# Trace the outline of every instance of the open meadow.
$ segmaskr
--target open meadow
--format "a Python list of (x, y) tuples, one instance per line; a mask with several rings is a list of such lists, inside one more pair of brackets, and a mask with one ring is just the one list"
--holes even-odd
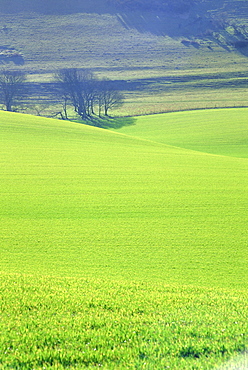
[(0, 159), (1, 165), (0, 198), (0, 238), (1, 242), (0, 263), (0, 365), (1, 369), (82, 369), (86, 368), (123, 369), (213, 369), (237, 354), (244, 352), (247, 345), (248, 314), (247, 303), (248, 290), (247, 253), (248, 166), (247, 155), (247, 109), (229, 109), (171, 113), (160, 115), (126, 118), (126, 125), (119, 130), (108, 130), (76, 123), (0, 111)]

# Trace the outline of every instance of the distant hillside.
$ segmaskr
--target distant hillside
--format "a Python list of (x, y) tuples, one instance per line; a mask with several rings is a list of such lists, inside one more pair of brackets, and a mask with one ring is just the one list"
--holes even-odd
[(81, 12), (99, 12), (101, 13), (110, 11), (114, 4), (108, 4), (108, 0), (92, 0), (88, 1), (82, 0), (41, 0), (37, 1), (29, 0), (0, 0), (1, 12), (7, 13), (32, 12), (37, 12), (45, 14), (67, 14)]
[(59, 14), (69, 12), (67, 13), (92, 11), (107, 12), (115, 10), (135, 10), (144, 11), (149, 10), (155, 11), (159, 10), (166, 11), (170, 10), (178, 12), (184, 12), (189, 10), (195, 3), (199, 3), (199, 1), (189, 0), (180, 0), (176, 1), (168, 0), (167, 1), (159, 0), (154, 1), (148, 0), (93, 0), (89, 1), (81, 0), (40, 0), (35, 2), (32, 0), (1, 0), (0, 3), (3, 12), (37, 11), (47, 13), (55, 13)]
[(0, 12), (7, 13), (12, 13), (32, 11), (53, 14), (61, 14), (81, 12), (94, 12), (105, 13), (119, 11), (135, 10), (142, 11), (153, 11), (172, 12), (182, 14), (191, 11), (200, 12), (205, 11), (226, 12), (230, 14), (234, 12), (238, 14), (245, 13), (247, 10), (247, 0), (181, 0), (157, 0), (153, 1), (149, 0), (93, 0), (89, 1), (83, 0), (41, 0), (37, 1), (29, 0), (0, 0)]
[(142, 11), (149, 10), (160, 10), (164, 11), (170, 9), (177, 11), (184, 11), (189, 9), (195, 2), (191, 0), (181, 0), (177, 2), (157, 0), (153, 2), (149, 0), (93, 0), (89, 1), (81, 0), (45, 0), (41, 1), (25, 0), (1, 0), (0, 3), (2, 12), (37, 11), (37, 12), (59, 14), (64, 13), (87, 12), (85, 11), (96, 12), (109, 12), (115, 10), (138, 10)]
[(107, 77), (117, 81), (118, 85), (126, 93), (127, 109), (120, 114), (128, 115), (196, 108), (239, 106), (247, 105), (247, 96), (248, 16), (247, 1), (213, 0), (178, 1), (118, 0), (93, 0), (89, 1), (71, 0), (0, 0), (0, 64), (12, 68), (20, 68), (29, 74), (29, 78), (33, 83), (32, 90), (41, 99), (51, 100), (47, 95), (51, 73), (61, 68), (73, 67), (90, 69), (100, 77)]
[[(214, 39), (217, 43), (225, 47), (233, 46), (248, 55), (248, 5), (246, 0), (180, 0), (176, 1), (168, 0), (91, 0), (90, 2), (83, 0), (44, 0), (40, 1), (26, 0), (0, 0), (0, 13), (5, 14), (35, 12), (42, 14), (55, 15), (82, 13), (115, 14), (124, 27), (129, 28), (134, 28), (141, 32), (150, 32), (159, 35), (167, 35), (171, 37), (185, 36), (188, 37), (205, 37)], [(6, 31), (7, 27), (1, 30)]]

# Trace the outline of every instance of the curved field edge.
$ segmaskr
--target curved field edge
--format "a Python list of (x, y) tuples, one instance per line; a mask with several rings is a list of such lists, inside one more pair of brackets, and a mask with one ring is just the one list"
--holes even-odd
[(0, 328), (1, 332), (0, 347), (0, 361), (1, 369), (81, 369), (85, 368), (126, 369), (211, 369), (244, 351), (247, 343), (247, 291), (211, 289), (154, 283), (129, 282), (92, 278), (58, 278), (42, 276), (1, 273), (0, 278)]
[(229, 108), (227, 109), (219, 109), (197, 110), (159, 114), (136, 117), (133, 125), (129, 126), (125, 126), (117, 131), (136, 137), (151, 140), (157, 142), (207, 153), (247, 158), (248, 156), (248, 108)]

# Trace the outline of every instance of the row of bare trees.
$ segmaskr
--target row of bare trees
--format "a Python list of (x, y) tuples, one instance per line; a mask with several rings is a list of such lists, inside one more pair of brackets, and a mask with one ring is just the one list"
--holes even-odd
[(66, 119), (68, 116), (67, 109), (68, 103), (72, 105), (76, 113), (83, 119), (89, 118), (93, 115), (98, 114), (99, 118), (103, 113), (106, 117), (110, 109), (116, 108), (123, 104), (124, 97), (122, 93), (115, 89), (113, 81), (105, 79), (101, 80), (97, 79), (92, 72), (85, 70), (80, 70), (72, 68), (74, 69), (64, 69), (59, 71), (55, 76), (59, 86), (58, 92), (60, 93), (63, 100), (63, 114)]
[[(56, 87), (52, 93), (56, 95), (55, 100), (62, 103), (62, 111), (59, 113), (61, 118), (68, 119), (71, 109), (84, 120), (88, 119), (95, 115), (101, 116), (103, 115), (108, 116), (110, 110), (118, 107), (122, 105), (124, 100), (123, 94), (117, 90), (113, 81), (105, 79), (100, 80), (96, 78), (94, 74), (88, 70), (71, 68), (72, 69), (63, 69), (54, 74), (54, 78)], [(4, 106), (6, 111), (14, 111), (19, 101), (24, 99), (24, 91), (27, 97), (27, 84), (25, 84), (26, 75), (19, 71), (2, 70), (0, 73), (0, 101)]]

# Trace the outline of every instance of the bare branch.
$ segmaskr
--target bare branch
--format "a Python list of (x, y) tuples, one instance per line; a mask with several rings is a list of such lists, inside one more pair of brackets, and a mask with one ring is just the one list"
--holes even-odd
[(13, 105), (19, 100), (20, 100), (23, 95), (24, 91), (24, 88), (25, 74), (19, 71), (14, 71), (2, 70), (0, 73), (0, 93), (1, 103), (6, 107), (4, 108), (8, 111), (13, 111)]

